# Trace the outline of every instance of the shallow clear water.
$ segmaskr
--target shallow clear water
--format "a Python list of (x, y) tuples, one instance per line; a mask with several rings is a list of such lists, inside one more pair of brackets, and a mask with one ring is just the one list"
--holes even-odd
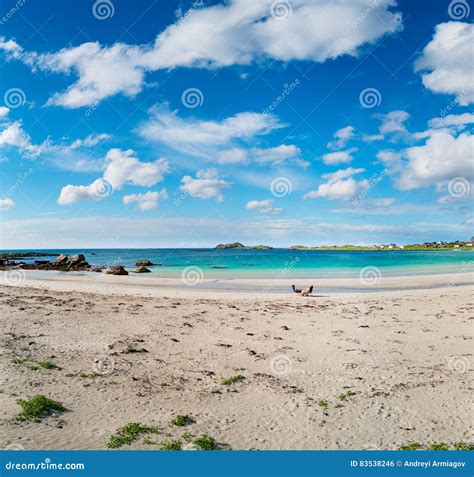
[[(152, 270), (153, 276), (172, 277), (180, 277), (186, 267), (198, 267), (203, 271), (206, 278), (267, 278), (293, 278), (314, 276), (325, 277), (356, 277), (364, 267), (375, 267), (383, 271), (385, 275), (412, 275), (449, 272), (458, 273), (474, 270), (474, 251), (387, 251), (302, 251), (282, 249), (264, 250), (179, 249), (59, 249), (46, 252), (72, 254), (83, 253), (91, 265), (105, 265), (122, 264), (130, 270), (134, 269), (136, 260), (146, 259), (160, 265), (148, 267)], [(27, 250), (37, 252), (41, 250)]]

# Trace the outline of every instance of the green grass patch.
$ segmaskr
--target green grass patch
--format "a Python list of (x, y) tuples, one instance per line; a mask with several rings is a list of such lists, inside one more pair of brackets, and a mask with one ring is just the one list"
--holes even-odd
[(187, 415), (177, 415), (176, 417), (171, 420), (171, 425), (178, 426), (185, 426), (188, 422), (189, 419)]
[(246, 379), (244, 375), (239, 374), (222, 380), (221, 384), (224, 385), (228, 386), (237, 382), (240, 382)]
[(454, 444), (454, 449), (457, 450), (466, 451), (470, 451), (474, 450), (474, 445), (463, 442), (458, 442)]
[(352, 397), (356, 395), (358, 393), (349, 389), (346, 393), (341, 393), (341, 394), (337, 396), (337, 399), (341, 401), (345, 401), (347, 397)]
[(16, 357), (15, 357), (10, 361), (14, 364), (22, 364), (28, 361), (26, 358)]
[(406, 450), (408, 451), (413, 450), (417, 450), (421, 448), (422, 448), (422, 446), (421, 444), (416, 442), (414, 442), (404, 445), (401, 446), (401, 450)]
[(338, 408), (344, 408), (344, 405), (340, 403), (336, 404), (335, 406), (336, 410)]
[(377, 391), (372, 394), (372, 397), (386, 397), (390, 396), (390, 393), (388, 392), (381, 391)]
[(42, 361), (38, 363), (39, 366), (45, 369), (59, 369), (61, 368), (54, 363), (49, 361)]
[(150, 440), (152, 439), (145, 438), (142, 442), (142, 444), (147, 445), (158, 445), (158, 442), (156, 441)]
[(449, 450), (449, 449), (448, 445), (444, 442), (435, 443), (437, 442), (430, 444), (429, 447), (430, 450), (436, 450), (438, 451)]
[(319, 406), (325, 408), (323, 409), (327, 409), (329, 405), (329, 403), (328, 402), (324, 400), (320, 400), (318, 403)]
[(20, 421), (31, 420), (38, 421), (46, 415), (51, 414), (52, 411), (62, 412), (66, 410), (64, 406), (59, 402), (50, 399), (42, 395), (37, 395), (27, 400), (18, 400), (18, 404), (22, 407), (22, 412), (16, 416), (16, 419)]
[(39, 366), (35, 365), (28, 365), (27, 368), (33, 371), (39, 370), (40, 368)]
[(159, 449), (161, 450), (172, 451), (178, 451), (182, 450), (182, 445), (181, 441), (177, 440), (171, 440), (169, 441), (165, 441), (161, 442)]
[(142, 434), (158, 434), (158, 429), (154, 426), (145, 426), (138, 423), (129, 423), (124, 426), (118, 430), (118, 432), (110, 437), (107, 447), (113, 449), (122, 447), (124, 445), (132, 443), (135, 440)]
[(193, 439), (193, 435), (188, 432), (186, 432), (182, 434), (182, 438), (186, 443), (190, 443)]
[(102, 377), (103, 375), (102, 373), (93, 371), (95, 372), (89, 373), (81, 372), (79, 375), (79, 377), (84, 378), (90, 378), (94, 379), (95, 378)]
[(206, 434), (204, 434), (198, 438), (193, 441), (193, 443), (197, 446), (199, 450), (203, 450), (207, 451), (210, 450), (215, 450), (217, 449), (217, 445), (216, 440), (212, 437)]

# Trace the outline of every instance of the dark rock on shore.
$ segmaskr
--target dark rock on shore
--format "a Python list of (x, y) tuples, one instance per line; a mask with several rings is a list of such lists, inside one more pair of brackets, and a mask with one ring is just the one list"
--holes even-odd
[(134, 264), (138, 267), (142, 267), (151, 266), (154, 264), (151, 261), (147, 260), (139, 260)]
[(118, 266), (110, 266), (105, 272), (106, 274), (119, 275), (128, 275), (128, 271), (122, 266), (120, 265), (116, 265)]
[[(86, 271), (90, 269), (90, 265), (86, 260), (83, 254), (76, 255), (70, 258), (64, 254), (50, 254), (57, 257), (55, 261), (39, 260), (35, 260), (34, 263), (30, 263), (18, 262), (11, 258), (14, 255), (6, 254), (2, 254), (9, 257), (0, 259), (0, 269), (3, 270), (14, 268), (29, 270), (62, 271)], [(44, 256), (43, 254), (30, 253), (21, 255), (21, 258), (28, 257)]]
[(134, 269), (134, 273), (151, 273), (151, 270), (150, 270), (144, 266), (139, 266), (135, 271)]

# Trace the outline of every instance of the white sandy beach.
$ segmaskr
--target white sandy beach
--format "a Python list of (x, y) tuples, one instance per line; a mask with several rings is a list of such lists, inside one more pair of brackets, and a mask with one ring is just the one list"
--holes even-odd
[[(1, 441), (4, 446), (12, 445), (32, 449), (104, 449), (111, 434), (129, 421), (158, 426), (159, 435), (146, 436), (157, 443), (167, 439), (181, 439), (184, 431), (196, 436), (207, 434), (235, 449), (395, 449), (414, 441), (426, 446), (441, 441), (453, 446), (456, 442), (472, 442), (472, 321), (474, 317), (472, 275), (440, 275), (387, 279), (363, 292), (349, 293), (350, 286), (360, 288), (360, 281), (325, 281), (324, 288), (346, 289), (344, 293), (314, 291), (315, 297), (305, 298), (288, 293), (271, 293), (268, 281), (224, 284), (223, 289), (180, 287), (171, 279), (77, 275), (29, 275), (19, 286), (0, 285), (1, 309)], [(39, 393), (64, 404), (68, 411), (37, 422), (17, 422), (14, 417), (21, 411), (16, 399), (31, 397)], [(169, 424), (177, 414), (187, 415), (194, 421), (182, 428)], [(39, 361), (54, 362), (60, 369), (33, 369)], [(246, 379), (227, 386), (222, 384), (222, 379), (242, 374)], [(154, 449), (140, 438), (125, 448)], [(286, 286), (293, 281), (284, 279), (273, 286)], [(253, 292), (240, 290), (239, 286), (256, 288)], [(24, 358), (28, 361), (15, 364), (13, 358)]]

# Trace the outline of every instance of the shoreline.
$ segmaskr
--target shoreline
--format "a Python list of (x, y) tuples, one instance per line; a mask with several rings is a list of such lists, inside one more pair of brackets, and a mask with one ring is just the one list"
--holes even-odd
[(370, 294), (436, 289), (462, 288), (474, 285), (474, 275), (470, 272), (464, 272), (426, 275), (390, 276), (359, 278), (286, 278), (270, 279), (258, 278), (211, 279), (205, 278), (188, 284), (180, 278), (170, 278), (147, 276), (133, 274), (126, 276), (114, 276), (101, 273), (87, 272), (67, 272), (19, 270), (0, 274), (0, 285), (40, 288), (47, 288), (58, 291), (82, 291), (106, 294), (119, 293), (128, 293), (145, 296), (164, 296), (169, 294), (195, 296), (219, 293), (226, 295), (261, 297), (270, 295), (276, 297), (299, 296), (291, 293), (291, 285), (303, 286), (314, 285), (313, 296), (323, 295)]

